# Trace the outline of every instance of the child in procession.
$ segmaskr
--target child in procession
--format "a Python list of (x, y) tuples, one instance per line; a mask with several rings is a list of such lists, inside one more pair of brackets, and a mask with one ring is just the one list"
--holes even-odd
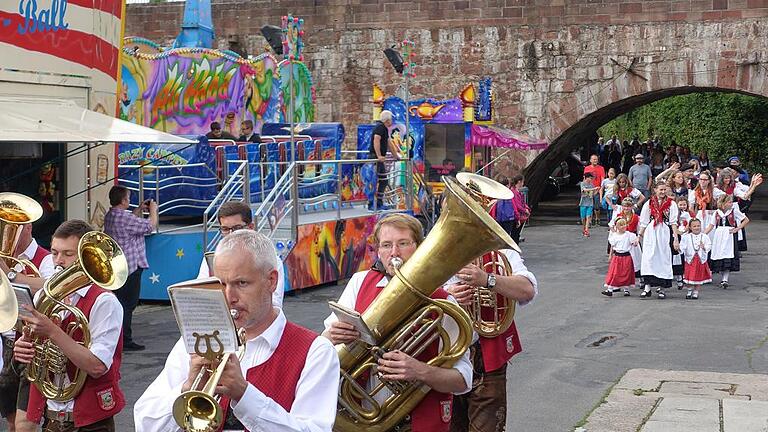
[(610, 297), (615, 292), (622, 290), (624, 296), (630, 296), (629, 288), (635, 286), (635, 268), (630, 251), (634, 247), (638, 246), (638, 239), (636, 234), (627, 230), (627, 223), (625, 219), (619, 219), (614, 223), (615, 231), (611, 230), (609, 237), (609, 241), (611, 248), (611, 254), (608, 272), (605, 279), (604, 290), (602, 294)]
[(602, 208), (606, 210), (607, 221), (611, 221), (614, 209), (616, 205), (615, 195), (616, 175), (616, 170), (613, 168), (609, 168), (608, 173), (608, 177), (602, 180), (600, 187), (600, 200)]
[(729, 285), (729, 279), (730, 273), (740, 271), (740, 253), (738, 249), (738, 232), (749, 223), (749, 218), (741, 212), (737, 204), (733, 203), (732, 195), (723, 194), (717, 200), (718, 208), (713, 215), (710, 228), (712, 240), (712, 246), (710, 260), (710, 267), (713, 273), (722, 273), (722, 278), (720, 284), (721, 288), (726, 289)]
[(583, 227), (582, 233), (584, 237), (589, 237), (590, 220), (592, 219), (595, 193), (599, 190), (594, 186), (593, 181), (594, 175), (588, 172), (584, 174), (583, 181), (579, 183), (581, 193), (579, 207), (580, 205), (580, 216), (582, 221)]
[(693, 299), (695, 300), (699, 298), (699, 291), (703, 285), (712, 281), (711, 272), (707, 262), (707, 258), (712, 246), (711, 242), (708, 236), (702, 232), (702, 223), (699, 219), (693, 218), (689, 224), (689, 232), (683, 235), (680, 242), (680, 251), (685, 260), (685, 266), (683, 280), (687, 288), (686, 299)]

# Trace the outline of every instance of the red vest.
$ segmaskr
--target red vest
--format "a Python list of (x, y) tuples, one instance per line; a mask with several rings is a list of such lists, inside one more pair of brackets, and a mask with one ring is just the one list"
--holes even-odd
[[(253, 385), (268, 397), (290, 412), (295, 398), (295, 393), (310, 347), (318, 335), (311, 331), (287, 321), (279, 343), (275, 350), (268, 360), (261, 364), (248, 369), (245, 377), (247, 382)], [(224, 398), (221, 403), (224, 409), (222, 418), (226, 419), (230, 399)]]
[[(30, 260), (39, 270), (42, 263), (42, 261), (46, 256), (50, 255), (50, 252), (44, 248), (38, 245), (38, 246), (33, 257), (30, 258)], [(31, 270), (25, 267), (24, 272), (22, 272), (26, 275), (30, 275), (32, 273)]]
[[(508, 360), (518, 353), (522, 351), (520, 340), (514, 320), (510, 327), (503, 333), (492, 338), (480, 337), (479, 341), (484, 365), (485, 372), (492, 372), (504, 366)], [(498, 303), (504, 300), (500, 294), (496, 294)], [(490, 259), (490, 254), (483, 255), (483, 261)], [(484, 309), (483, 312), (492, 312)]]
[[(125, 397), (118, 384), (120, 377), (120, 367), (122, 355), (122, 332), (121, 332), (110, 369), (102, 376), (98, 378), (86, 377), (85, 383), (80, 393), (74, 398), (74, 422), (76, 427), (86, 426), (111, 417), (120, 412), (125, 405)], [(34, 384), (30, 389), (27, 419), (35, 423), (39, 423), (46, 408), (46, 400)], [(88, 318), (98, 295), (109, 292), (93, 284), (85, 296), (79, 300), (76, 306)], [(65, 329), (69, 323), (75, 321), (71, 315), (61, 322), (61, 327)], [(73, 340), (82, 341), (82, 331), (73, 332)], [(68, 369), (71, 378), (74, 366), (68, 361)], [(106, 295), (114, 295), (110, 293)]]
[[(411, 414), (411, 422), (412, 432), (441, 432), (450, 430), (450, 421), (452, 414), (453, 395), (431, 390), (426, 396), (416, 407)], [(363, 313), (382, 290), (375, 285), (384, 278), (384, 274), (374, 270), (370, 270), (365, 277), (356, 300), (355, 308), (357, 312)], [(425, 362), (437, 355), (438, 343), (434, 342), (416, 358), (421, 361)], [(435, 291), (430, 298), (436, 299), (447, 299), (448, 293), (441, 288)]]

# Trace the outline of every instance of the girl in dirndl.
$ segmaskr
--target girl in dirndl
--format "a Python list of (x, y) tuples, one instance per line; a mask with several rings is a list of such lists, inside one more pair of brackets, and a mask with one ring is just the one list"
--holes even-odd
[(604, 290), (602, 294), (610, 297), (615, 292), (622, 290), (625, 296), (630, 296), (629, 288), (633, 287), (635, 283), (635, 270), (630, 250), (638, 245), (638, 239), (636, 234), (627, 230), (627, 223), (625, 219), (618, 219), (615, 224), (616, 231), (609, 234), (609, 242), (611, 246), (611, 256), (607, 275), (605, 279)]
[[(688, 224), (691, 218), (691, 214), (688, 211), (688, 196), (683, 197), (674, 197), (679, 209), (678, 224), (678, 230), (681, 235), (686, 232)], [(684, 284), (683, 281), (684, 267), (685, 263), (683, 259), (682, 252), (674, 249), (672, 251), (672, 267), (674, 278), (676, 282), (678, 290), (682, 290)]]
[(680, 248), (685, 260), (685, 267), (683, 280), (687, 288), (686, 299), (699, 299), (699, 289), (703, 284), (711, 282), (711, 272), (707, 262), (707, 258), (712, 245), (708, 236), (702, 232), (702, 222), (697, 219), (692, 219), (689, 225), (690, 231), (682, 236), (680, 244)]
[[(631, 197), (625, 197), (621, 203), (615, 207), (612, 220), (607, 224), (612, 232), (616, 232), (616, 222), (621, 219), (625, 221), (627, 231), (632, 233), (637, 234), (639, 222), (639, 216), (634, 212), (635, 204)], [(642, 287), (642, 280), (640, 275), (642, 254), (639, 244), (634, 244), (630, 250), (630, 253), (634, 266), (636, 284), (638, 288)], [(610, 252), (610, 242), (609, 244), (609, 254)]]
[(749, 218), (742, 213), (737, 204), (733, 203), (732, 195), (724, 194), (718, 198), (718, 210), (714, 212), (713, 221), (714, 225), (709, 228), (714, 231), (712, 235), (712, 247), (710, 259), (710, 267), (713, 273), (722, 273), (722, 278), (720, 284), (721, 288), (726, 289), (729, 285), (729, 273), (740, 271), (740, 252), (738, 248), (738, 232), (749, 223)]

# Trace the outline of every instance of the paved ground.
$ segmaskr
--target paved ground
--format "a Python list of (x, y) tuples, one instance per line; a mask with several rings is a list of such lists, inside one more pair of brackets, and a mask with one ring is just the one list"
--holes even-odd
[(667, 431), (684, 432), (764, 432), (768, 430), (768, 375), (702, 372), (663, 371), (644, 369), (632, 369), (614, 386), (604, 402), (590, 415), (588, 421), (576, 432), (663, 432)]
[[(732, 287), (727, 291), (706, 287), (699, 302), (685, 301), (676, 289), (666, 300), (641, 300), (638, 296), (606, 298), (599, 294), (607, 265), (605, 254), (606, 228), (597, 228), (591, 238), (583, 240), (576, 222), (569, 219), (559, 225), (540, 225), (525, 229), (523, 247), (527, 265), (539, 278), (540, 294), (533, 304), (518, 310), (517, 319), (525, 351), (513, 359), (508, 375), (509, 409), (508, 431), (571, 431), (602, 400), (607, 390), (623, 376), (628, 369), (644, 368), (665, 370), (768, 374), (768, 277), (765, 272), (768, 249), (768, 222), (756, 222), (749, 227), (750, 249), (743, 258), (743, 271), (731, 277)], [(168, 352), (179, 335), (170, 308), (160, 305), (142, 305), (134, 318), (135, 338), (149, 347), (145, 352), (124, 354), (121, 383), (131, 406), (162, 367)], [(331, 286), (311, 290), (285, 298), (285, 310), (288, 318), (317, 331), (328, 312), (327, 301), (338, 297), (341, 287)], [(128, 408), (117, 418), (119, 431), (132, 430), (132, 411)], [(744, 407), (734, 406), (727, 409), (739, 410)]]

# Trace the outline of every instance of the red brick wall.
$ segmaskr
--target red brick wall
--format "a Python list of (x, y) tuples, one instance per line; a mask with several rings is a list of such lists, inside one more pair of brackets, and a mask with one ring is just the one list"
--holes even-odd
[[(279, 25), (279, 17), (290, 12), (306, 21), (305, 58), (316, 82), (319, 121), (342, 121), (353, 140), (356, 124), (369, 121), (371, 113), (370, 93), (372, 83), (379, 83), (387, 94), (393, 94), (404, 80), (394, 73), (380, 51), (407, 36), (416, 42), (417, 75), (410, 88), (413, 98), (432, 96), (439, 98), (454, 97), (466, 84), (484, 76), (493, 76), (496, 99), (495, 119), (499, 125), (534, 131), (548, 139), (555, 139), (533, 126), (548, 119), (547, 101), (579, 90), (584, 84), (608, 78), (609, 57), (618, 59), (622, 65), (628, 64), (632, 56), (641, 56), (655, 63), (677, 53), (677, 49), (689, 49), (685, 55), (696, 56), (696, 49), (673, 43), (678, 39), (699, 40), (703, 31), (717, 32), (714, 38), (744, 39), (740, 34), (727, 34), (730, 24), (754, 22), (756, 37), (764, 37), (762, 27), (768, 14), (768, 0), (688, 0), (684, 1), (606, 0), (431, 0), (410, 1), (344, 0), (284, 1), (254, 0), (244, 1), (214, 0), (213, 16), (218, 46), (226, 49), (229, 35), (238, 35), (250, 54), (261, 52), (266, 44), (258, 30), (266, 24)], [(127, 8), (126, 35), (142, 36), (161, 43), (172, 40), (179, 31), (183, 12), (183, 3), (133, 4)], [(647, 47), (649, 43), (664, 46), (664, 50)], [(728, 24), (724, 27), (710, 26), (715, 22)]]

